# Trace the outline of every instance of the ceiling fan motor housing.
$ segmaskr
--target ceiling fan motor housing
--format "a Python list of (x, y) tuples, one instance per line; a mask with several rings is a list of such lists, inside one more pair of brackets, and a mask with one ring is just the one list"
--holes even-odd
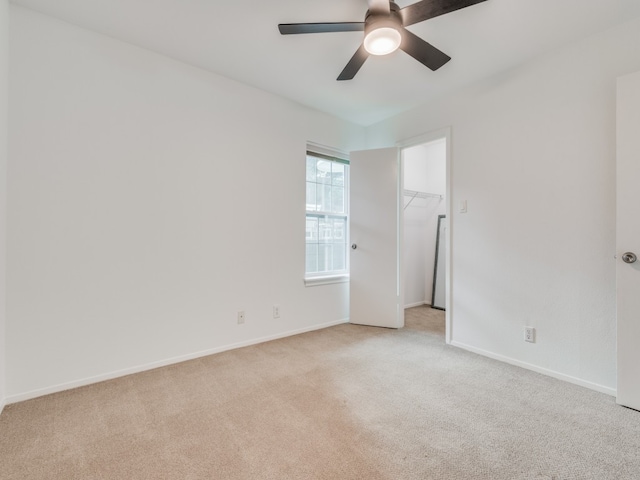
[(372, 31), (381, 28), (392, 28), (401, 33), (403, 27), (402, 19), (398, 5), (393, 2), (390, 2), (390, 9), (389, 13), (382, 13), (375, 11), (374, 12), (368, 11), (365, 18), (365, 37)]

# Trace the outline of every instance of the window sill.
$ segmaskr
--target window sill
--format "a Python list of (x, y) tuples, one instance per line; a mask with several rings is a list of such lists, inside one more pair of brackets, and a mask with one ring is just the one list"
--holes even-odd
[(343, 274), (341, 275), (322, 276), (312, 277), (308, 277), (304, 279), (305, 287), (308, 287), (333, 284), (344, 283), (349, 282), (349, 274)]

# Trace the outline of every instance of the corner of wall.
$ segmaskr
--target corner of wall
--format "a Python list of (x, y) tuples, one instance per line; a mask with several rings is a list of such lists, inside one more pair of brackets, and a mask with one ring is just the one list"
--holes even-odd
[(7, 114), (8, 94), (7, 90), (8, 78), (8, 26), (9, 4), (8, 0), (0, 0), (0, 112), (2, 112), (0, 119), (0, 307), (0, 414), (4, 408), (6, 400), (6, 342), (5, 338), (6, 316), (6, 208), (7, 185), (6, 181), (7, 165)]

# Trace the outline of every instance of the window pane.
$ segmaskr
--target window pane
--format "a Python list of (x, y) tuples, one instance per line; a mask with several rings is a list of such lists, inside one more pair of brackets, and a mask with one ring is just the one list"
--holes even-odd
[(346, 246), (343, 244), (333, 244), (333, 270), (346, 270)]
[(333, 242), (333, 221), (327, 217), (323, 217), (319, 219), (319, 243), (329, 243)]
[(314, 244), (306, 244), (306, 273), (314, 273), (318, 272), (318, 245)]
[(318, 245), (318, 272), (329, 272), (333, 270), (332, 265), (332, 253), (333, 253), (331, 244), (326, 244), (324, 245)]
[(345, 213), (344, 191), (344, 187), (336, 186), (331, 186), (332, 198), (332, 206), (331, 213)]
[(317, 210), (325, 212), (331, 212), (331, 189), (332, 189), (331, 185), (325, 185), (317, 184)]
[(318, 243), (318, 218), (310, 217), (306, 217), (306, 243)]
[(333, 219), (333, 229), (332, 234), (334, 243), (340, 243), (344, 244), (346, 241), (346, 219)]
[[(334, 273), (344, 273), (347, 269), (349, 250), (347, 243), (348, 229), (348, 190), (347, 179), (349, 170), (348, 165), (323, 158), (316, 157), (312, 154), (306, 156), (306, 207), (307, 213), (305, 230), (306, 262), (305, 271), (310, 276), (330, 275)], [(318, 212), (326, 212), (326, 216), (316, 216)]]
[(316, 197), (317, 183), (306, 182), (306, 211), (316, 211), (317, 207), (316, 202)]
[(332, 167), (332, 185), (344, 186), (345, 170), (345, 165), (338, 163), (333, 162)]
[(317, 183), (323, 183), (330, 184), (331, 180), (332, 162), (327, 160), (323, 160), (317, 159)]
[(306, 179), (307, 181), (316, 182), (316, 176), (317, 178), (316, 170), (316, 166), (317, 160), (313, 157), (307, 156), (306, 159)]

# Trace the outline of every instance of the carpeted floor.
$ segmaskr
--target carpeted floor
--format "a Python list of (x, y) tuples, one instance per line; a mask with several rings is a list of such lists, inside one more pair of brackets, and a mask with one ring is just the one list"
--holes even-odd
[(444, 313), (423, 306), (407, 310), (407, 327), (398, 331), (350, 325), (344, 325), (228, 352), (8, 406), (0, 417), (0, 479), (280, 479), (390, 479), (522, 480), (561, 479), (640, 480), (640, 413), (617, 406), (611, 397), (444, 345)]

